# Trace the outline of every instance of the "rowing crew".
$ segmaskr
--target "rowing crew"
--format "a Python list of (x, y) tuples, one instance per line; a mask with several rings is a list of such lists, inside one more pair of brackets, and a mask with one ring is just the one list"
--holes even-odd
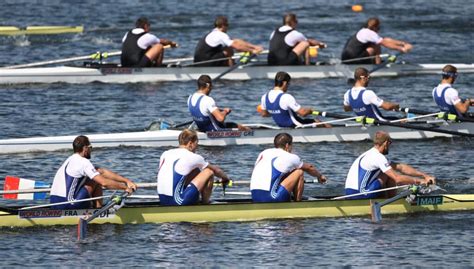
[[(319, 120), (304, 117), (313, 114), (313, 109), (301, 106), (288, 91), (291, 79), (288, 73), (280, 71), (275, 76), (274, 88), (270, 90), (262, 96), (257, 111), (264, 117), (271, 117), (279, 127), (291, 128), (320, 121)], [(211, 78), (207, 75), (201, 75), (197, 81), (198, 89), (188, 99), (187, 104), (191, 115), (199, 130), (203, 132), (234, 128), (244, 131), (250, 129), (244, 125), (231, 122), (225, 122), (226, 117), (232, 110), (228, 108), (219, 108), (213, 98), (209, 96), (213, 86)], [(354, 73), (355, 83), (353, 87), (344, 94), (344, 111), (353, 111), (358, 116), (363, 116), (381, 121), (393, 120), (393, 118), (383, 116), (379, 108), (389, 111), (399, 110), (399, 104), (383, 100), (376, 95), (374, 91), (367, 89), (370, 79), (370, 75), (367, 69), (361, 67), (356, 69)], [(433, 91), (433, 98), (441, 111), (456, 115), (461, 117), (467, 113), (470, 106), (474, 104), (474, 100), (468, 99), (462, 101), (457, 90), (452, 87), (458, 74), (455, 66), (447, 65), (442, 69), (442, 81)], [(323, 127), (332, 127), (328, 123)]]
[[(317, 55), (317, 48), (324, 48), (328, 46), (324, 43), (307, 37), (296, 29), (298, 22), (295, 14), (289, 13), (283, 16), (283, 25), (278, 27), (271, 33), (269, 41), (269, 50), (267, 60), (269, 65), (293, 65), (310, 64), (310, 59), (314, 59)], [(242, 52), (249, 52), (253, 54), (260, 54), (264, 48), (241, 39), (231, 39), (227, 33), (229, 26), (228, 18), (219, 15), (214, 22), (214, 29), (202, 37), (197, 44), (194, 55), (194, 65), (205, 66), (230, 66), (234, 64), (233, 56), (234, 50)], [(164, 55), (164, 46), (176, 47), (177, 43), (163, 38), (159, 38), (150, 33), (150, 22), (146, 17), (140, 17), (135, 24), (135, 28), (127, 32), (123, 38), (122, 43), (121, 66), (126, 67), (144, 67), (161, 66)], [(347, 63), (354, 64), (362, 64), (367, 63), (376, 64), (380, 63), (381, 46), (406, 53), (412, 49), (412, 45), (406, 42), (386, 37), (379, 37), (380, 21), (376, 18), (370, 18), (364, 26), (346, 42), (342, 55), (342, 60)]]
[[(218, 166), (210, 163), (200, 155), (196, 153), (198, 146), (198, 137), (196, 131), (185, 129), (178, 136), (179, 147), (163, 152), (160, 158), (157, 179), (157, 190), (161, 205), (190, 205), (199, 203), (209, 204), (215, 176), (222, 179), (222, 184), (227, 184), (231, 178)], [(131, 193), (137, 189), (137, 185), (129, 179), (121, 176), (107, 169), (94, 167), (90, 161), (92, 147), (87, 137), (83, 136), (78, 136), (73, 143), (74, 154), (67, 159), (58, 170), (53, 182), (50, 199), (51, 203), (61, 203), (52, 207), (56, 209), (73, 209), (93, 207), (97, 208), (102, 206), (102, 188), (124, 190)], [(301, 201), (303, 196), (305, 172), (317, 178), (319, 183), (323, 184), (327, 182), (327, 178), (313, 165), (302, 161), (300, 157), (292, 152), (293, 146), (292, 136), (286, 133), (280, 133), (274, 137), (274, 148), (266, 149), (258, 155), (251, 175), (250, 188), (253, 202), (276, 202)], [(350, 169), (346, 179), (345, 190), (346, 194), (359, 194), (351, 199), (386, 197), (395, 195), (395, 193), (373, 193), (373, 191), (404, 184), (426, 184), (435, 183), (435, 178), (406, 164), (391, 162), (384, 156), (388, 154), (392, 141), (387, 132), (379, 131), (375, 135), (373, 148), (364, 153), (355, 160)], [(93, 204), (83, 199), (99, 197)]]

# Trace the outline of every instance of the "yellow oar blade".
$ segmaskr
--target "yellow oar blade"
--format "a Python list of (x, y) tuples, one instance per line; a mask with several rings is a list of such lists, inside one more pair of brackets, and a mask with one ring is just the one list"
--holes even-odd
[(85, 30), (83, 26), (29, 26), (24, 29), (12, 26), (0, 26), (0, 35), (44, 35), (53, 34), (76, 33), (81, 33)]

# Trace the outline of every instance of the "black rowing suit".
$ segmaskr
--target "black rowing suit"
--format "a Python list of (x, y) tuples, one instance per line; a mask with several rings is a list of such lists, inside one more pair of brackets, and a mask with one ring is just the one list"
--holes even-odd
[(126, 38), (122, 44), (121, 63), (122, 67), (148, 67), (152, 66), (152, 62), (145, 54), (148, 48), (147, 49), (143, 49), (138, 46), (138, 39), (147, 33), (144, 31), (138, 34), (134, 34), (131, 29), (127, 34)]
[(274, 33), (270, 41), (269, 51), (267, 59), (269, 65), (298, 65), (303, 64), (299, 58), (293, 51), (293, 47), (289, 46), (285, 41), (285, 37), (295, 29), (291, 29), (281, 32), (278, 27), (274, 32)]
[[(343, 51), (341, 55), (341, 59), (342, 61), (360, 58), (366, 57), (370, 56), (366, 49), (371, 46), (376, 44), (372, 42), (363, 43), (357, 39), (357, 35), (363, 28), (356, 33), (348, 39), (344, 47)], [(347, 62), (347, 64), (375, 64), (375, 58), (370, 59), (366, 59), (355, 61)]]
[(213, 30), (205, 35), (202, 39), (200, 39), (196, 47), (194, 57), (194, 63), (202, 62), (212, 60), (218, 59), (222, 59), (221, 61), (217, 61), (199, 64), (195, 66), (228, 66), (228, 59), (223, 59), (226, 58), (224, 51), (225, 46), (220, 45), (213, 47), (206, 43), (206, 39), (209, 35), (213, 34), (213, 32), (218, 30)]

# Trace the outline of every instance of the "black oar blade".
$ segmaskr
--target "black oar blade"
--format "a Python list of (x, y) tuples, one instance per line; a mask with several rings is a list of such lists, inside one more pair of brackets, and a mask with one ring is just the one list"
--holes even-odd
[(77, 239), (80, 241), (85, 239), (86, 238), (87, 230), (87, 226), (88, 222), (84, 218), (80, 218), (78, 223), (77, 232)]
[(379, 203), (377, 202), (373, 202), (371, 199), (371, 216), (372, 222), (380, 222), (382, 220), (381, 207)]

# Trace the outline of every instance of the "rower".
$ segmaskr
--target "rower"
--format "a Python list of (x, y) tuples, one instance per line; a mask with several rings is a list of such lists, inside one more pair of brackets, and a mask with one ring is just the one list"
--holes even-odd
[(234, 63), (232, 57), (234, 54), (234, 49), (243, 52), (250, 52), (254, 54), (260, 53), (263, 49), (261, 46), (255, 45), (240, 39), (231, 39), (227, 33), (228, 28), (229, 26), (227, 18), (223, 16), (218, 16), (215, 20), (214, 24), (215, 28), (209, 33), (204, 36), (198, 43), (195, 50), (194, 59), (194, 63), (198, 63), (201, 66), (232, 66)]
[[(377, 18), (369, 18), (364, 27), (348, 39), (344, 47), (341, 57), (343, 61), (348, 61), (346, 64), (380, 64), (381, 60), (380, 56), (381, 52), (381, 45), (392, 50), (396, 50), (405, 53), (411, 50), (413, 46), (407, 42), (386, 37), (381, 37), (378, 33), (380, 29), (380, 20)], [(354, 61), (349, 61), (347, 60), (357, 59), (359, 58), (367, 58)]]
[(466, 99), (462, 101), (457, 90), (452, 87), (458, 75), (456, 66), (450, 65), (446, 65), (442, 70), (442, 79), (439, 85), (433, 89), (432, 93), (434, 101), (438, 106), (441, 111), (450, 113), (458, 116), (462, 116), (468, 112), (470, 106), (474, 105), (474, 99)]
[(157, 177), (157, 189), (161, 205), (185, 205), (198, 204), (200, 195), (202, 204), (209, 204), (212, 192), (214, 175), (222, 179), (225, 185), (230, 179), (218, 166), (212, 165), (201, 156), (195, 153), (198, 146), (198, 138), (196, 132), (191, 130), (185, 129), (180, 134), (178, 138), (179, 146), (178, 148), (165, 151), (160, 158), (159, 169)]
[(296, 30), (297, 22), (296, 14), (289, 13), (283, 16), (283, 26), (280, 27), (273, 31), (270, 37), (270, 42), (268, 58), (268, 65), (300, 65), (304, 63), (301, 60), (302, 55), (305, 55), (305, 64), (309, 66), (309, 52), (308, 50), (309, 46), (316, 46), (324, 48), (326, 44), (314, 39), (307, 39), (303, 34)]
[(150, 67), (154, 66), (157, 67), (162, 65), (164, 53), (164, 46), (176, 47), (178, 43), (162, 38), (158, 38), (154, 35), (150, 33), (150, 23), (146, 17), (141, 17), (135, 23), (136, 28), (131, 30), (126, 33), (122, 40), (122, 44), (121, 63), (122, 67)]
[[(423, 172), (419, 171), (407, 164), (398, 163), (389, 161), (386, 156), (389, 152), (389, 148), (392, 143), (392, 140), (387, 132), (383, 131), (376, 131), (374, 139), (374, 147), (360, 155), (353, 163), (347, 175), (345, 186), (345, 191), (346, 195), (356, 194), (366, 192), (407, 184), (435, 184), (435, 178)], [(369, 193), (371, 194), (360, 195), (352, 197), (352, 199), (373, 198), (384, 197), (383, 193)], [(397, 194), (393, 192), (385, 192), (386, 196), (391, 197)]]
[[(102, 188), (124, 190), (131, 193), (137, 189), (137, 185), (129, 179), (113, 172), (105, 168), (99, 168), (94, 166), (90, 160), (92, 147), (89, 141), (88, 137), (82, 135), (75, 138), (73, 142), (73, 146), (74, 154), (67, 159), (58, 170), (54, 178), (51, 189), (50, 198), (50, 203), (70, 202), (90, 198), (102, 196)], [(100, 198), (92, 203), (88, 201), (78, 202), (54, 206), (51, 208), (58, 209), (77, 209), (94, 207), (99, 209), (102, 205), (102, 201)]]
[(364, 68), (360, 67), (355, 70), (354, 75), (355, 83), (353, 87), (344, 94), (344, 111), (354, 111), (356, 115), (361, 116), (365, 116), (369, 118), (373, 118), (382, 121), (386, 121), (394, 117), (383, 117), (378, 108), (382, 108), (385, 110), (399, 110), (399, 104), (386, 101), (381, 99), (371, 90), (367, 90), (366, 88), (368, 85), (370, 80), (369, 71)]
[(231, 113), (232, 109), (228, 108), (219, 109), (216, 104), (213, 98), (209, 96), (212, 89), (212, 79), (207, 75), (201, 75), (197, 81), (198, 88), (196, 92), (189, 97), (187, 102), (189, 110), (192, 116), (194, 121), (198, 127), (199, 131), (204, 132), (209, 131), (213, 131), (236, 128), (243, 131), (248, 131), (251, 129), (243, 125), (232, 122), (225, 122), (227, 115)]
[(292, 193), (294, 201), (301, 201), (304, 188), (304, 172), (318, 178), (319, 183), (324, 184), (328, 179), (323, 175), (311, 164), (303, 162), (300, 157), (292, 153), (292, 136), (286, 133), (278, 133), (274, 139), (274, 144), (275, 148), (267, 149), (260, 153), (256, 161), (251, 178), (250, 186), (253, 202), (286, 202), (291, 200)]
[[(287, 92), (291, 78), (287, 72), (279, 71), (275, 77), (274, 88), (261, 97), (261, 104), (256, 108), (262, 117), (267, 117), (271, 116), (277, 125), (281, 127), (293, 128), (297, 126), (319, 122), (317, 119), (301, 118), (298, 116), (304, 117), (312, 114), (313, 110), (310, 108), (303, 107), (297, 103), (294, 97)], [(325, 127), (332, 127), (329, 125), (325, 125)]]

